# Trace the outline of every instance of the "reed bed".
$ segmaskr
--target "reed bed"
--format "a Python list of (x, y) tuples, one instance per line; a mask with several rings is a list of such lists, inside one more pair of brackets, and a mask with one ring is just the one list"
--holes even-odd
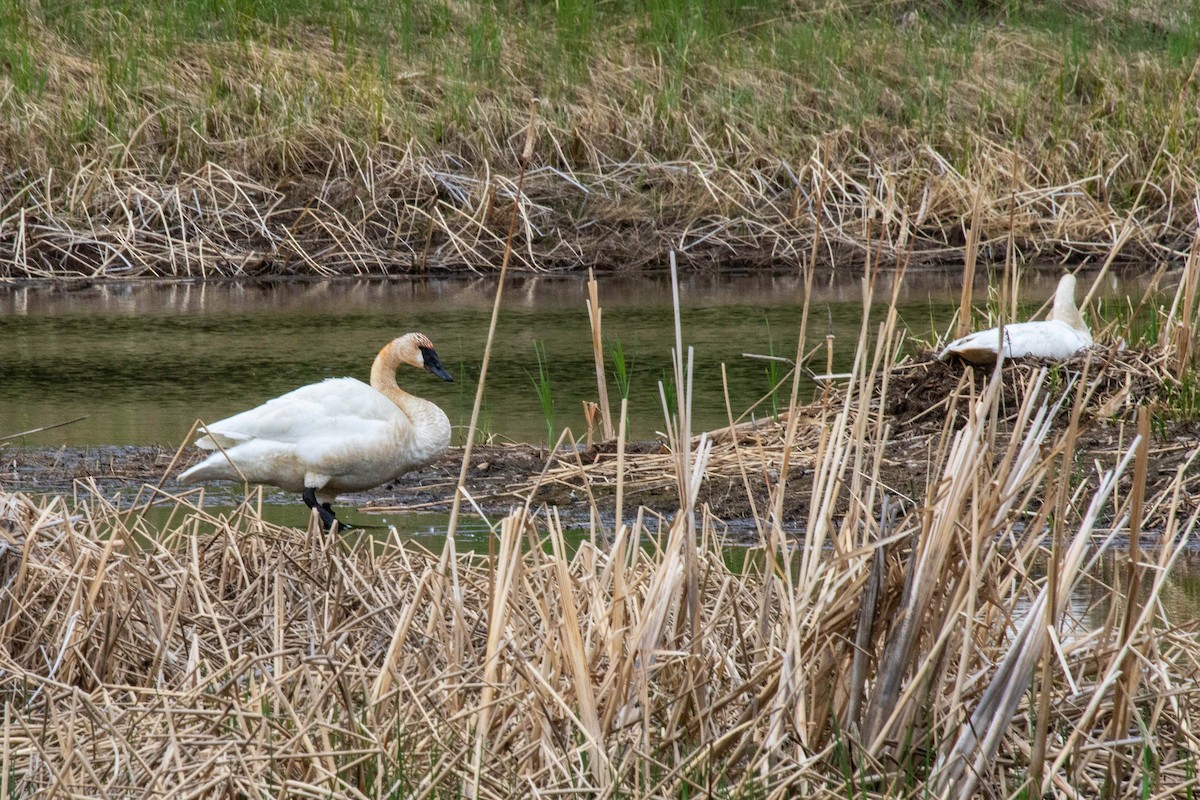
[[(812, 407), (792, 406), (782, 436), (782, 462), (756, 518), (761, 540), (731, 557), (720, 522), (698, 498), (715, 453), (712, 436), (691, 432), (686, 387), (667, 411), (679, 511), (666, 517), (633, 508), (614, 523), (596, 511), (590, 531), (571, 546), (557, 509), (538, 504), (536, 490), (495, 522), (489, 552), (461, 552), (452, 536), (437, 553), (391, 537), (332, 538), (264, 523), (251, 500), (225, 517), (212, 517), (189, 496), (149, 493), (124, 510), (94, 496), (38, 498), (0, 492), (0, 685), (4, 714), (0, 794), (15, 796), (480, 797), (552, 796), (895, 797), (1191, 797), (1197, 782), (1200, 644), (1194, 622), (1167, 610), (1174, 562), (1193, 544), (1199, 511), (1186, 500), (1197, 453), (1180, 462), (1162, 489), (1146, 490), (1152, 437), (1148, 409), (1134, 413), (1134, 430), (1110, 466), (1092, 473), (1076, 463), (1087, 381), (1051, 394), (1048, 369), (1028, 372), (1017, 408), (1001, 410), (1001, 379), (961, 391), (962, 425), (947, 424), (927, 454), (927, 468), (916, 496), (901, 499), (880, 475), (898, 440), (878, 408), (893, 366), (886, 325), (871, 358), (862, 355), (844, 392)], [(812, 497), (801, 539), (784, 534), (780, 512), (787, 494), (803, 490)], [(688, 357), (680, 342), (675, 352), (677, 385), (689, 387)], [(169, 509), (170, 519), (151, 527), (145, 513), (150, 502)], [(718, 436), (744, 464), (756, 447)], [(804, 414), (823, 420), (815, 435), (802, 432)]]
[[(879, 483), (906, 505), (919, 503), (932, 453), (938, 452), (946, 435), (966, 425), (973, 398), (982, 395), (992, 377), (990, 369), (965, 370), (962, 364), (942, 362), (931, 352), (900, 358), (867, 393), (850, 391), (844, 381), (821, 380), (820, 401), (774, 416), (761, 404), (733, 419), (728, 426), (706, 433), (711, 448), (701, 498), (719, 517), (755, 520), (785, 466), (794, 485), (784, 498), (782, 525), (789, 530), (802, 528), (811, 508), (811, 481), (822, 437), (848, 401), (852, 415), (891, 427), (891, 437), (868, 446), (868, 458), (878, 459)], [(1093, 461), (1096, 474), (1115, 465), (1134, 437), (1139, 408), (1149, 408), (1155, 435), (1150, 452), (1158, 468), (1148, 480), (1148, 491), (1160, 492), (1173, 482), (1175, 469), (1195, 447), (1196, 410), (1180, 400), (1181, 384), (1174, 374), (1174, 358), (1167, 352), (1152, 348), (1108, 349), (1100, 347), (1060, 363), (1023, 360), (1003, 364), (998, 397), (996, 447), (1006, 444), (1032, 381), (1044, 371), (1038, 390), (1049, 403), (1072, 402), (1081, 381), (1088, 386), (1075, 439)], [(511, 485), (476, 492), (477, 501), (487, 504), (518, 502), (532, 493), (541, 501), (554, 503), (570, 496), (590, 496), (606, 515), (612, 513), (618, 485), (631, 501), (661, 510), (675, 496), (675, 457), (664, 436), (658, 441), (637, 443), (636, 452), (625, 459), (614, 441), (570, 447), (553, 453), (545, 473)], [(1200, 472), (1183, 478), (1181, 503), (1200, 502)], [(1061, 414), (1050, 419), (1051, 429), (1061, 433), (1070, 420)], [(382, 504), (372, 510), (380, 513), (404, 510)]]
[[(167, 183), (134, 170), (82, 168), (65, 187), (48, 180), (7, 186), (8, 207), (0, 209), (0, 278), (229, 278), (283, 275), (360, 276), (465, 270), (491, 272), (504, 250), (506, 209), (515, 203), (515, 178), (398, 148), (383, 147), (358, 159), (341, 147), (320, 156), (328, 171), (288, 190), (211, 163)], [(863, 255), (865, 221), (881, 213), (874, 180), (865, 185), (844, 167), (829, 171), (815, 154), (811, 160), (742, 172), (714, 162), (602, 164), (596, 173), (545, 168), (531, 172), (518, 205), (521, 220), (513, 268), (531, 271), (564, 271), (586, 263), (639, 267), (660, 265), (671, 244), (690, 265), (795, 263), (819, 239), (842, 256)], [(880, 185), (920, 183), (920, 212), (904, 203), (887, 209), (886, 258), (911, 252), (936, 263), (961, 254), (954, 222), (963, 214), (957, 199), (974, 191), (970, 182), (937, 173), (937, 158), (880, 177)], [(1055, 200), (1056, 189), (1029, 187), (1029, 206), (1050, 212), (1049, 217), (1031, 211), (1016, 222), (1020, 238), (1047, 255), (1066, 247), (1097, 255), (1112, 245), (1100, 233), (1114, 220), (1111, 209), (1082, 210)], [(1148, 257), (1160, 243), (1184, 238), (1185, 220), (1139, 227), (1128, 252)], [(637, 195), (677, 194), (672, 210), (656, 219), (649, 208), (638, 208)], [(1008, 212), (1003, 205), (985, 210), (995, 231), (1007, 223)], [(831, 187), (820, 219), (813, 198), (819, 185)], [(584, 200), (594, 210), (582, 218), (576, 213)]]
[[(364, 155), (341, 143), (312, 157), (325, 165), (321, 174), (272, 182), (212, 161), (191, 172), (163, 180), (141, 170), (85, 164), (66, 182), (50, 177), (27, 183), (10, 174), (2, 192), (10, 200), (0, 208), (0, 279), (233, 278), (281, 276), (361, 276), (494, 270), (504, 251), (509, 209), (520, 214), (512, 262), (515, 271), (576, 271), (582, 264), (635, 269), (662, 265), (670, 248), (687, 267), (762, 266), (804, 262), (817, 242), (822, 263), (861, 261), (869, 248), (882, 261), (941, 264), (964, 257), (960, 226), (986, 182), (997, 183), (1008, 170), (1007, 154), (981, 152), (971, 177), (949, 169), (945, 157), (926, 147), (889, 166), (830, 160), (826, 145), (813, 141), (810, 151), (763, 166), (733, 165), (711, 153), (709, 160), (621, 162), (602, 160), (594, 166), (533, 165), (518, 201), (515, 173), (481, 159), (470, 164), (415, 146), (379, 146)], [(1009, 236), (1017, 242), (1022, 260), (1103, 258), (1115, 249), (1125, 261), (1181, 263), (1195, 225), (1185, 202), (1127, 214), (1078, 189), (1031, 182), (974, 207), (986, 259), (1002, 259)], [(1181, 197), (1196, 183), (1171, 177), (1166, 193)], [(1100, 180), (1098, 175), (1079, 180), (1081, 186)]]

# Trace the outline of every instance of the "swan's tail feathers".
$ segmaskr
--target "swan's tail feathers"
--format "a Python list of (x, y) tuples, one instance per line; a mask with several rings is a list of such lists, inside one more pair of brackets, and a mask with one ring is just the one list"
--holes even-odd
[(201, 428), (205, 435), (202, 436), (193, 443), (197, 447), (206, 450), (216, 450), (220, 448), (229, 448), (248, 440), (253, 437), (242, 434), (233, 433), (207, 428)]
[(178, 475), (176, 480), (181, 483), (195, 483), (204, 481), (206, 479), (203, 474), (208, 463), (209, 459), (194, 465)]
[(181, 483), (198, 483), (213, 480), (243, 480), (239, 472), (224, 452), (218, 451), (179, 474), (176, 480)]
[(945, 346), (938, 356), (939, 360), (946, 362), (955, 356), (969, 363), (982, 366), (994, 364), (1001, 348), (997, 329), (972, 333), (954, 340)]

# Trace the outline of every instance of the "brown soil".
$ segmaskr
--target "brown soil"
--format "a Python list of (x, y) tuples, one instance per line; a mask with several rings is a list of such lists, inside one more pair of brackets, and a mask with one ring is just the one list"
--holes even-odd
[[(191, 487), (176, 483), (172, 477), (208, 454), (191, 448), (181, 453), (173, 469), (169, 469), (177, 452), (160, 446), (100, 446), (83, 448), (0, 448), (0, 486), (11, 491), (70, 494), (78, 487), (88, 490), (92, 487), (108, 498), (118, 495), (131, 499), (143, 485), (160, 486), (164, 492), (177, 492)], [(355, 506), (398, 505), (406, 507), (435, 510), (449, 507), (460, 469), (462, 448), (451, 448), (442, 458), (369, 493), (341, 495), (338, 505)], [(523, 446), (476, 446), (473, 451), (470, 487), (485, 497), (502, 494), (505, 486), (520, 482), (540, 469), (545, 457), (545, 448)], [(300, 502), (293, 494), (269, 488), (268, 502)], [(225, 496), (218, 490), (212, 494), (217, 500)]]

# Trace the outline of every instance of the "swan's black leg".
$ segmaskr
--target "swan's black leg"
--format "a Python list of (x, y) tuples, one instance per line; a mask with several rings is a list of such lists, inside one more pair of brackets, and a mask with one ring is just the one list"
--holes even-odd
[(336, 520), (340, 531), (347, 531), (357, 526), (355, 526), (337, 519), (330, 503), (322, 503), (319, 510), (324, 521), (326, 511), (328, 514), (328, 518), (325, 523), (327, 530), (332, 527), (332, 522)]
[[(321, 521), (323, 530), (328, 533), (331, 530), (334, 523), (338, 522), (329, 502), (322, 504), (317, 501), (314, 487), (306, 487), (302, 495), (305, 504), (311, 509), (317, 510)], [(339, 529), (344, 529), (348, 527), (339, 523)]]

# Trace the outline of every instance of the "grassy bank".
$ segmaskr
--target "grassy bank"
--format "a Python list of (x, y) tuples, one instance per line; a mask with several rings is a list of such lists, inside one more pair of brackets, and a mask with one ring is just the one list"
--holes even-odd
[(5, 165), (0, 212), (0, 278), (348, 274), (494, 269), (507, 231), (530, 97), (540, 98), (538, 143), (524, 188), (516, 239), (517, 268), (550, 270), (657, 265), (673, 247), (685, 265), (788, 265), (810, 257), (845, 264), (879, 241), (885, 259), (959, 260), (967, 226), (976, 224), (984, 257), (1003, 258), (1011, 240), (1019, 258), (1103, 258), (1119, 239), (1121, 258), (1179, 259), (1190, 242), (1199, 148), (1194, 63), (1200, 28), (1191, 4), (1121, 2), (908, 5), (714, 2), (369, 3), (364, 0), (187, 0), (157, 4), (20, 0), (0, 10), (0, 154)]

